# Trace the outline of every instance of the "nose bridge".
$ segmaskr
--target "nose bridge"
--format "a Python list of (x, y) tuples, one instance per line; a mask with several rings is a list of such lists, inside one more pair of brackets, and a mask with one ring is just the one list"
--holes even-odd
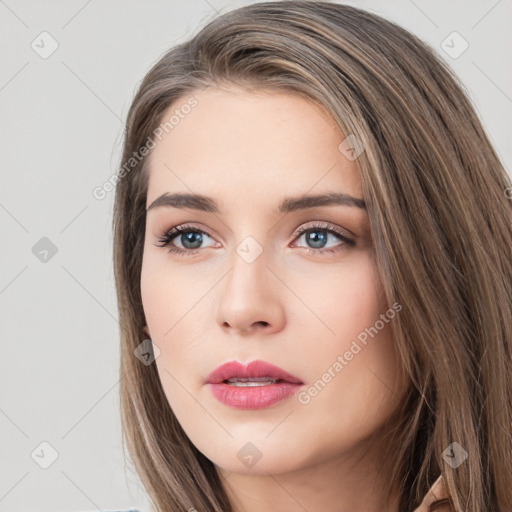
[(240, 300), (245, 298), (255, 304), (255, 300), (266, 295), (265, 289), (268, 283), (268, 275), (269, 271), (267, 265), (269, 264), (268, 251), (252, 237), (246, 237), (235, 249), (230, 262), (231, 270), (226, 281), (224, 292), (226, 296), (230, 296), (234, 299), (241, 303)]
[(275, 278), (268, 267), (270, 263), (270, 250), (265, 248), (252, 237), (248, 236), (241, 241), (233, 252), (230, 261), (230, 270), (222, 287), (217, 314), (219, 325), (241, 331), (245, 331), (256, 326), (268, 326), (269, 329), (278, 328), (283, 319), (284, 313), (277, 289), (270, 281)]

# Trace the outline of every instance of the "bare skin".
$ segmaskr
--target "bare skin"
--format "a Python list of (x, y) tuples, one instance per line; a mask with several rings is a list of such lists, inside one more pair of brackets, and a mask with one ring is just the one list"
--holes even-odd
[[(215, 464), (237, 512), (275, 511), (298, 512), (398, 512), (396, 500), (386, 501), (385, 493), (391, 485), (387, 474), (376, 469), (383, 459), (377, 447), (362, 456), (370, 435), (378, 430), (402, 399), (408, 382), (403, 379), (388, 321), (347, 357), (359, 335), (392, 309), (385, 300), (376, 267), (367, 210), (356, 206), (332, 204), (280, 213), (275, 210), (285, 197), (335, 192), (363, 199), (357, 160), (351, 160), (337, 147), (346, 137), (326, 111), (315, 103), (285, 92), (250, 94), (235, 88), (212, 88), (192, 94), (198, 103), (152, 150), (147, 208), (162, 194), (178, 192), (211, 196), (219, 205), (218, 213), (166, 206), (151, 208), (147, 213), (141, 288), (148, 333), (160, 352), (156, 362), (166, 396), (180, 424), (196, 447)], [(244, 363), (257, 359), (273, 363), (303, 380), (302, 402), (297, 395), (261, 410), (242, 410), (218, 402), (205, 383), (206, 376), (220, 365), (233, 359)], [(167, 247), (158, 247), (159, 237), (173, 227), (186, 224), (202, 232), (202, 244), (192, 246), (184, 234), (177, 233)], [(249, 251), (263, 251), (250, 264), (235, 250), (250, 237)], [(262, 457), (251, 467), (238, 455), (252, 449)], [(326, 230), (325, 226), (346, 235), (353, 245)], [(168, 114), (186, 102), (188, 97), (174, 103)], [(189, 252), (182, 254), (168, 253), (171, 246)], [(340, 355), (343, 360), (342, 370), (333, 368)], [(314, 232), (326, 243), (312, 243)], [(324, 383), (315, 393), (314, 384), (320, 380)], [(310, 233), (296, 234), (305, 227)]]

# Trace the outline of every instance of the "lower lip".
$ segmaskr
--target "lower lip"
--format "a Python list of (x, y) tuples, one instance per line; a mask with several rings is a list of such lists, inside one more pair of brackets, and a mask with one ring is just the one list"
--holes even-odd
[(297, 392), (301, 385), (287, 382), (280, 382), (272, 384), (261, 386), (239, 387), (224, 383), (212, 384), (214, 383), (208, 383), (210, 389), (215, 398), (226, 405), (241, 409), (261, 409), (269, 406), (286, 399)]

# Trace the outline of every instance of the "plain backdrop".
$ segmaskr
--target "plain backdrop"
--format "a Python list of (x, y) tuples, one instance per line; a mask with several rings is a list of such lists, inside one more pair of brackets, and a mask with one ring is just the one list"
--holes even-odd
[[(98, 201), (91, 192), (118, 170), (124, 121), (138, 82), (168, 48), (190, 37), (216, 15), (253, 2), (214, 0), (106, 0), (37, 1), (0, 0), (0, 223), (2, 240), (0, 254), (0, 303), (2, 334), (2, 355), (0, 359), (0, 511), (19, 512), (90, 511), (136, 508), (149, 512), (149, 501), (135, 472), (124, 463), (121, 446), (119, 407), (119, 330), (113, 277), (111, 228), (113, 193)], [(347, 1), (395, 21), (434, 47), (459, 75), (509, 173), (511, 161), (512, 76), (510, 64), (512, 0), (433, 0)], [(441, 44), (456, 30), (456, 54), (468, 43), (467, 49), (457, 56), (447, 54)]]

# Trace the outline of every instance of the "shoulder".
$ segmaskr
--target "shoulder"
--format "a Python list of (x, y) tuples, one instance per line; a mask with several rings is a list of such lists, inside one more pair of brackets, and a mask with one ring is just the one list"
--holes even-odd
[[(425, 496), (422, 502), (419, 507), (412, 512), (429, 512), (429, 506), (435, 501), (444, 498), (448, 497), (446, 490), (444, 481), (441, 474), (429, 490)], [(443, 508), (436, 509), (440, 512), (444, 510), (450, 510), (446, 507), (441, 507)]]

